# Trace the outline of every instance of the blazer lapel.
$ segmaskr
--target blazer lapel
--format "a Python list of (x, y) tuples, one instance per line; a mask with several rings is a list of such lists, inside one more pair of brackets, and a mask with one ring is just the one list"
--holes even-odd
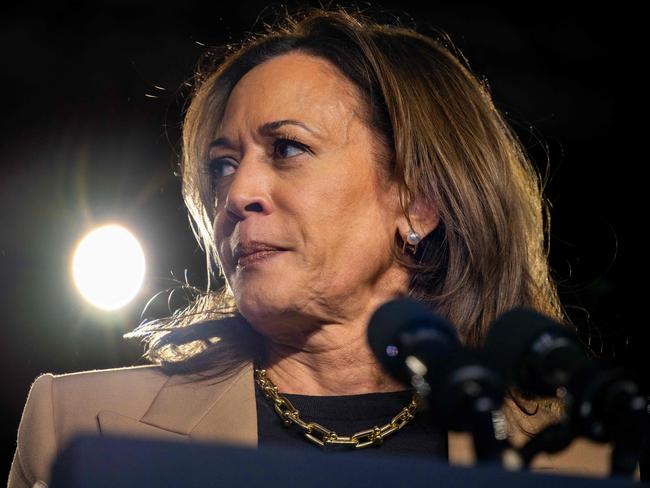
[(188, 436), (180, 433), (174, 432), (150, 425), (133, 418), (111, 411), (105, 410), (99, 412), (97, 416), (101, 435), (145, 437), (166, 440), (189, 440)]
[(126, 416), (116, 412), (106, 410), (99, 412), (97, 417), (101, 435), (129, 435), (142, 436), (168, 440), (193, 440), (234, 443), (253, 447), (257, 447), (257, 416), (252, 363), (247, 363), (245, 367), (234, 376), (218, 383), (213, 380), (188, 381), (187, 377), (180, 375), (171, 376), (163, 386), (142, 418), (138, 419)]

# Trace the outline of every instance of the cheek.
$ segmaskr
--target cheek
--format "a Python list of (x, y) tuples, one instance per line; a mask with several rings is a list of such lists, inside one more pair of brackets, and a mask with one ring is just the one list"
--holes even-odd
[(390, 257), (390, 250), (393, 240), (387, 203), (382, 201), (382, 195), (378, 194), (378, 188), (370, 182), (365, 185), (358, 175), (352, 175), (348, 180), (339, 178), (326, 188), (321, 188), (305, 194), (304, 217), (307, 223), (307, 244), (318, 249), (321, 259), (331, 266), (344, 269), (344, 273), (355, 267), (370, 267), (383, 264), (386, 259)]

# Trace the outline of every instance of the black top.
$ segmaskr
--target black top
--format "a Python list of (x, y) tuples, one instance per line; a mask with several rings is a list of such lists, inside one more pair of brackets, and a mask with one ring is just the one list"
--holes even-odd
[[(289, 447), (300, 447), (337, 452), (353, 452), (378, 453), (426, 457), (430, 459), (447, 459), (447, 432), (430, 422), (420, 413), (416, 411), (415, 418), (399, 430), (385, 438), (382, 445), (358, 449), (347, 446), (330, 446), (322, 448), (308, 440), (299, 426), (292, 424), (287, 427), (256, 383), (256, 396), (258, 427), (258, 440), (260, 446), (283, 445)], [(365, 394), (341, 396), (313, 396), (282, 393), (300, 413), (300, 418), (306, 422), (316, 422), (340, 435), (347, 436), (359, 431), (386, 424), (409, 403), (412, 397), (412, 390), (398, 392)]]

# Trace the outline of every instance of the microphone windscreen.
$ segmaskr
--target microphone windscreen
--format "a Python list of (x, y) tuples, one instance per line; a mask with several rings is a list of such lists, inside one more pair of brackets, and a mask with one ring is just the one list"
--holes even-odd
[(370, 319), (368, 329), (368, 342), (374, 354), (389, 373), (403, 381), (409, 381), (410, 377), (409, 372), (405, 364), (406, 358), (410, 355), (417, 355), (425, 350), (427, 358), (438, 358), (443, 361), (459, 348), (460, 344), (455, 328), (441, 316), (432, 312), (429, 308), (422, 303), (409, 298), (399, 298), (387, 302), (378, 308)]
[(483, 352), (487, 361), (508, 380), (512, 380), (515, 371), (520, 369), (529, 350), (537, 338), (545, 332), (551, 332), (555, 335), (560, 335), (575, 339), (575, 333), (567, 327), (549, 317), (539, 313), (529, 308), (517, 307), (499, 316), (490, 326), (484, 345)]

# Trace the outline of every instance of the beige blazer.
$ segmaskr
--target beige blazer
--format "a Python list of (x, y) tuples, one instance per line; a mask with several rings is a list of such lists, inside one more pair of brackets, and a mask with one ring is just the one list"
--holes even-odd
[[(243, 370), (227, 380), (213, 384), (206, 380), (190, 382), (182, 375), (167, 376), (155, 365), (80, 372), (61, 375), (43, 374), (36, 379), (31, 387), (18, 429), (17, 444), (8, 480), (8, 488), (29, 488), (49, 483), (51, 465), (58, 454), (75, 434), (115, 435), (186, 441), (218, 441), (253, 447), (257, 447), (257, 417), (252, 363), (248, 364)], [(607, 472), (609, 448), (578, 441), (561, 455), (541, 457), (534, 465), (539, 469), (547, 469), (584, 474), (603, 475)], [(469, 437), (462, 435), (449, 435), (449, 462), (456, 464), (469, 464), (473, 462)]]

